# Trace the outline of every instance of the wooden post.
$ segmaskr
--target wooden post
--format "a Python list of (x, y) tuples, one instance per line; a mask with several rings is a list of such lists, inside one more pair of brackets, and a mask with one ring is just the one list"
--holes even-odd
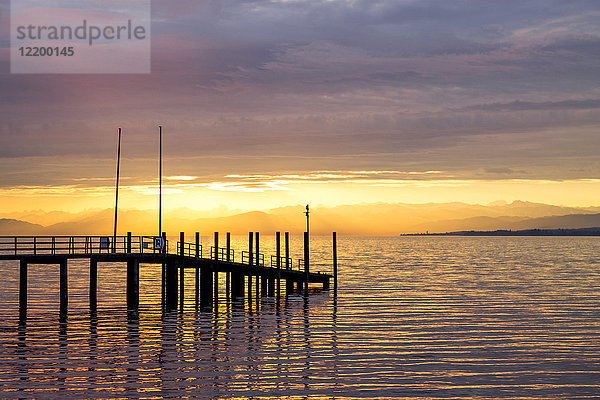
[(180, 258), (179, 267), (179, 286), (180, 284), (179, 293), (179, 304), (181, 309), (183, 309), (184, 302), (185, 282), (184, 258), (185, 242), (185, 233), (180, 231), (179, 250), (179, 260)]
[(244, 296), (244, 276), (241, 272), (235, 271), (231, 274), (232, 280), (232, 295), (233, 299), (239, 298), (243, 298)]
[[(195, 272), (195, 298), (196, 308), (199, 304), (200, 280), (200, 269), (198, 265), (196, 265)], [(199, 232), (195, 232), (195, 242), (196, 246), (195, 253), (195, 257), (197, 260), (200, 256), (199, 250), (200, 248), (200, 239)]]
[(288, 269), (290, 268), (289, 251), (289, 232), (285, 232), (285, 261), (286, 269)]
[(259, 275), (255, 275), (255, 295), (257, 299), (261, 296), (259, 294), (260, 292), (260, 288)]
[(225, 273), (226, 283), (225, 294), (227, 301), (230, 299), (231, 295), (231, 272), (227, 272)]
[[(230, 256), (231, 250), (231, 233), (227, 231), (226, 236), (226, 256), (225, 258), (227, 262), (231, 262), (231, 254)], [(231, 272), (227, 271), (225, 274), (226, 286), (225, 290), (226, 298), (229, 298), (230, 294), (231, 286), (230, 279), (231, 281)]]
[(334, 291), (337, 291), (337, 277), (338, 273), (337, 258), (337, 233), (333, 231), (333, 269), (334, 287)]
[(179, 274), (179, 304), (181, 310), (182, 308), (182, 311), (184, 306), (185, 280), (185, 269), (183, 263), (180, 263), (178, 268)]
[(309, 254), (310, 256), (309, 247), (309, 239), (308, 232), (304, 232), (304, 258), (305, 280), (305, 293), (308, 294), (308, 289), (309, 273), (310, 269)]
[(253, 232), (249, 232), (249, 261), (248, 263), (251, 267), (253, 264)]
[(218, 232), (214, 232), (214, 242), (213, 246), (214, 250), (213, 260), (218, 261), (218, 248), (219, 242), (218, 244), (219, 239), (218, 236)]
[(166, 286), (165, 290), (166, 304), (166, 308), (169, 310), (173, 310), (177, 308), (178, 295), (177, 280), (177, 262), (172, 260), (166, 262)]
[(231, 237), (231, 233), (227, 231), (226, 236), (226, 256), (225, 258), (227, 262), (229, 262), (231, 261), (230, 256), (231, 245), (230, 241)]
[[(162, 264), (161, 275), (162, 285), (161, 290), (161, 294), (162, 302), (163, 306), (166, 306), (167, 302), (166, 297), (166, 287), (167, 283), (166, 270), (166, 264), (163, 260)], [(163, 249), (159, 251), (163, 254), (166, 254), (166, 232), (161, 232), (162, 239), (163, 243)]]
[(19, 292), (19, 306), (21, 318), (22, 317), (26, 316), (27, 306), (27, 271), (28, 265), (27, 260), (21, 258), (20, 263), (20, 269)]
[(127, 232), (127, 240), (126, 253), (131, 253), (132, 251), (132, 234), (131, 232)]
[(277, 297), (280, 297), (280, 284), (281, 270), (280, 272), (281, 266), (281, 253), (280, 249), (281, 245), (280, 246), (281, 238), (280, 232), (276, 232), (276, 258), (277, 270), (276, 283), (275, 281), (276, 287), (276, 293)]
[(260, 251), (259, 236), (259, 232), (255, 232), (256, 246), (256, 265), (259, 266), (260, 266)]
[(139, 260), (135, 258), (127, 259), (127, 306), (128, 310), (137, 310), (139, 307)]
[(184, 256), (185, 242), (185, 236), (184, 232), (180, 232), (179, 247), (178, 252), (181, 260)]
[(294, 281), (288, 277), (286, 280), (286, 295), (290, 295), (294, 290)]
[(250, 302), (252, 298), (252, 282), (253, 278), (252, 275), (248, 275), (247, 278), (248, 282), (247, 283), (247, 296), (249, 300)]
[(68, 305), (68, 275), (67, 262), (67, 258), (65, 258), (60, 261), (60, 286), (59, 290), (60, 294), (60, 315), (67, 315)]
[(261, 291), (261, 297), (267, 297), (267, 279), (266, 275), (262, 274), (260, 278), (261, 282), (261, 288), (260, 293)]
[(90, 281), (89, 286), (89, 298), (90, 310), (95, 311), (97, 307), (97, 260), (94, 258), (90, 258), (90, 268), (89, 277)]
[(268, 297), (274, 297), (275, 295), (275, 283), (276, 279), (275, 276), (272, 275), (267, 278), (267, 289)]
[(234, 270), (231, 274), (231, 285), (232, 299), (234, 300), (240, 297), (239, 292), (239, 284), (238, 280), (239, 272), (235, 271)]
[(214, 272), (214, 287), (213, 291), (214, 291), (213, 295), (216, 303), (217, 301), (218, 303), (218, 289), (219, 267), (219, 236), (218, 232), (214, 232), (214, 241), (215, 255), (214, 268), (213, 266)]
[(200, 306), (203, 308), (208, 307), (212, 305), (213, 297), (213, 272), (211, 268), (205, 266), (200, 269), (200, 282), (201, 286), (200, 293)]

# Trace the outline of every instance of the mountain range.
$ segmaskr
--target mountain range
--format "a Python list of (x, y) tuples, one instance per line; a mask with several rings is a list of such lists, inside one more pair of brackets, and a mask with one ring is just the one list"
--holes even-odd
[[(342, 235), (396, 235), (405, 233), (444, 232), (470, 230), (587, 228), (600, 226), (600, 207), (569, 207), (519, 201), (510, 203), (496, 202), (485, 205), (460, 203), (430, 203), (426, 204), (380, 203), (311, 208), (310, 232), (319, 235), (336, 231)], [(163, 211), (163, 230), (171, 234), (183, 231), (190, 233), (197, 231), (207, 234), (214, 231), (229, 231), (235, 234), (245, 234), (249, 231), (259, 231), (269, 235), (276, 231), (288, 231), (297, 235), (305, 230), (304, 206), (290, 206), (262, 211), (250, 211), (230, 210), (222, 206), (215, 209), (200, 211), (184, 208)], [(113, 230), (114, 209), (95, 209), (76, 213), (36, 210), (11, 213), (0, 213), (0, 235), (111, 235)], [(124, 234), (129, 230), (136, 234), (155, 234), (157, 230), (157, 210), (120, 210), (118, 217), (118, 234)]]

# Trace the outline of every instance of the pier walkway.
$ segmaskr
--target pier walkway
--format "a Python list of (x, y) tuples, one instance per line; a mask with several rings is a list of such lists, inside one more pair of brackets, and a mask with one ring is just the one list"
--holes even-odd
[(308, 233), (304, 233), (304, 259), (297, 260), (295, 267), (289, 255), (289, 233), (285, 233), (283, 253), (281, 247), (281, 234), (276, 232), (276, 254), (271, 256), (265, 266), (265, 255), (260, 252), (259, 233), (249, 232), (248, 249), (237, 256), (231, 247), (230, 234), (226, 233), (225, 246), (219, 246), (219, 234), (215, 231), (213, 244), (205, 258), (198, 231), (193, 242), (185, 242), (185, 236), (182, 231), (174, 252), (170, 252), (165, 232), (162, 237), (134, 236), (130, 233), (124, 236), (0, 236), (0, 260), (16, 260), (20, 261), (19, 280), (19, 304), (21, 316), (26, 315), (27, 305), (27, 274), (29, 264), (59, 264), (60, 313), (66, 314), (68, 307), (68, 275), (67, 262), (71, 259), (89, 259), (89, 299), (90, 309), (95, 310), (97, 305), (97, 270), (99, 262), (127, 263), (127, 277), (126, 300), (128, 309), (137, 310), (139, 306), (139, 264), (162, 264), (162, 301), (165, 309), (176, 309), (178, 304), (182, 308), (185, 296), (185, 269), (195, 270), (195, 295), (196, 305), (201, 308), (210, 307), (218, 301), (219, 277), (224, 274), (227, 295), (234, 299), (255, 296), (266, 297), (280, 296), (283, 292), (282, 281), (285, 281), (285, 294), (302, 291), (307, 295), (309, 284), (315, 284), (329, 290), (332, 277), (337, 287), (337, 262), (336, 233), (333, 234), (333, 274), (310, 271)]

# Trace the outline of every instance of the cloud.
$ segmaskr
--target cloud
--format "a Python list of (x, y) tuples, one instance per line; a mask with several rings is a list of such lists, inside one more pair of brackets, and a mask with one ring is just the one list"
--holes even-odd
[(123, 156), (128, 175), (147, 182), (156, 175), (156, 125), (164, 124), (167, 175), (197, 177), (193, 182), (220, 182), (225, 175), (266, 174), (272, 179), (320, 180), (313, 171), (338, 171), (333, 179), (364, 179), (347, 171), (442, 171), (453, 176), (476, 178), (508, 166), (514, 175), (534, 174), (536, 178), (586, 178), (600, 172), (598, 164), (589, 162), (600, 146), (593, 129), (600, 124), (598, 87), (600, 30), (596, 2), (587, 1), (416, 1), (366, 0), (344, 1), (237, 1), (203, 2), (178, 0), (153, 3), (152, 75), (119, 76), (89, 75), (0, 75), (0, 118), (0, 162), (4, 172), (0, 186), (65, 184), (71, 179), (110, 179), (114, 173), (115, 133), (117, 125), (124, 128)]
[(518, 111), (541, 110), (594, 110), (600, 108), (600, 99), (587, 99), (583, 100), (567, 100), (555, 102), (538, 102), (516, 101), (508, 103), (499, 103), (483, 104), (466, 107), (462, 110), (468, 111), (472, 110), (491, 111)]

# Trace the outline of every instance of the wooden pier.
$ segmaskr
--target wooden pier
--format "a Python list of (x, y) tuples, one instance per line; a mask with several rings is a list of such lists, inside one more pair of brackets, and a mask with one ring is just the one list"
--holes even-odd
[[(60, 313), (66, 315), (68, 308), (68, 275), (67, 262), (71, 259), (89, 259), (89, 305), (91, 310), (97, 310), (97, 267), (99, 262), (127, 263), (127, 273), (126, 301), (128, 310), (137, 310), (139, 306), (139, 269), (141, 264), (162, 264), (162, 302), (165, 309), (183, 308), (185, 296), (185, 269), (195, 269), (195, 298), (197, 308), (208, 308), (218, 301), (219, 275), (226, 274), (226, 295), (235, 300), (252, 296), (252, 284), (254, 280), (256, 296), (265, 297), (281, 296), (282, 291), (281, 280), (285, 280), (285, 293), (302, 292), (307, 296), (309, 284), (317, 284), (326, 290), (330, 288), (330, 279), (334, 278), (334, 287), (337, 288), (337, 260), (336, 235), (333, 233), (334, 275), (310, 271), (308, 233), (304, 234), (304, 259), (298, 260), (295, 268), (289, 254), (289, 233), (284, 234), (284, 257), (281, 251), (281, 234), (276, 232), (276, 254), (270, 258), (270, 263), (265, 266), (265, 255), (260, 252), (259, 232), (249, 232), (248, 250), (241, 253), (241, 257), (237, 257), (230, 244), (230, 233), (226, 234), (225, 247), (219, 246), (219, 233), (215, 232), (213, 245), (208, 252), (208, 257), (204, 257), (199, 233), (195, 232), (195, 242), (186, 242), (182, 231), (174, 253), (169, 252), (165, 233), (159, 238), (148, 236), (102, 236), (0, 236), (0, 260), (16, 260), (20, 261), (19, 302), (21, 316), (27, 316), (27, 277), (29, 264), (59, 264)], [(164, 246), (156, 246), (155, 241), (162, 239)]]

